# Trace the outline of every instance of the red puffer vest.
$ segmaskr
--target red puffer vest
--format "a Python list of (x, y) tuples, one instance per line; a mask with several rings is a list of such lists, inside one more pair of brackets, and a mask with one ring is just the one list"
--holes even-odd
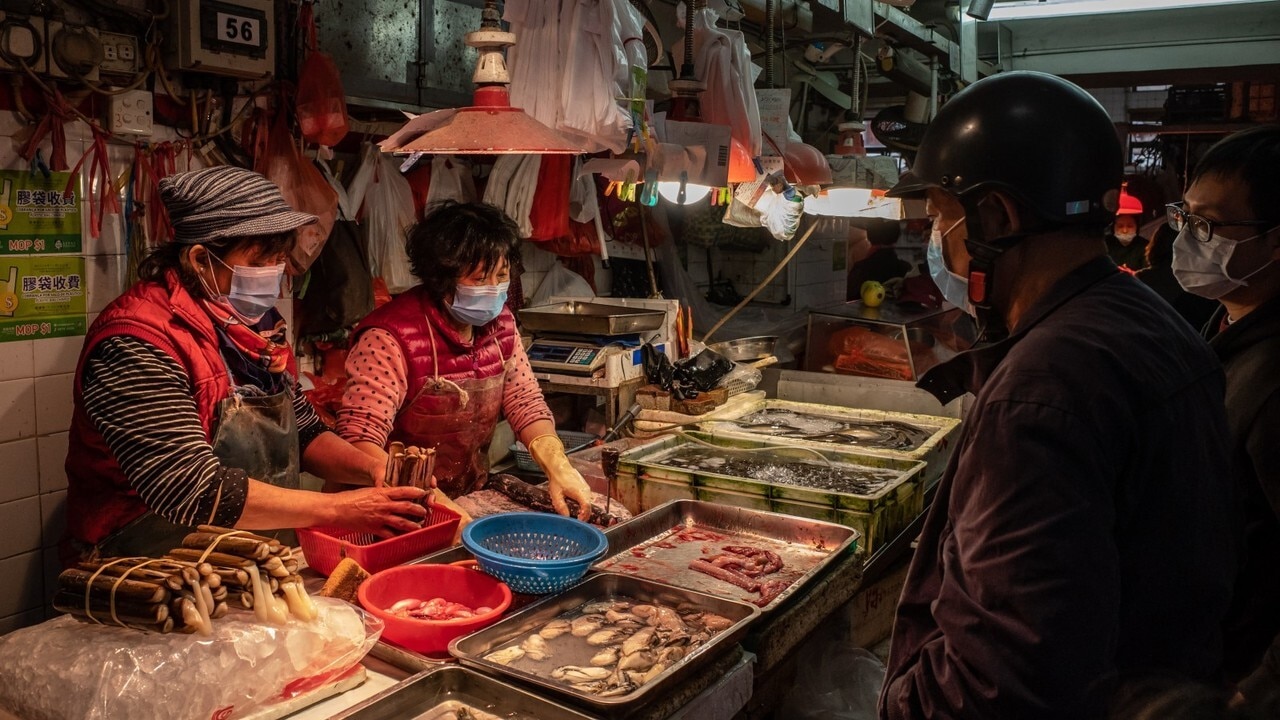
[[(207, 440), (212, 439), (219, 401), (228, 396), (230, 384), (212, 321), (171, 271), (162, 282), (139, 282), (113, 302), (99, 316), (88, 330), (75, 374), (74, 407), (65, 469), (68, 480), (67, 505), (67, 534), (70, 539), (94, 545), (115, 530), (142, 515), (148, 509), (127, 480), (104, 439), (88, 417), (83, 404), (81, 384), (85, 359), (100, 342), (112, 336), (131, 336), (155, 346), (173, 358), (186, 371)], [(64, 541), (63, 558), (75, 557)]]
[[(416, 397), (426, 381), (435, 377), (431, 339), (433, 333), (435, 341), (435, 354), (439, 362), (439, 377), (456, 382), (494, 377), (504, 372), (504, 361), (512, 357), (519, 339), (514, 317), (508, 308), (504, 308), (499, 316), (488, 324), (475, 328), (472, 342), (463, 342), (446, 311), (438, 306), (419, 285), (374, 311), (358, 324), (357, 334), (371, 328), (379, 328), (391, 334), (399, 344), (408, 369), (408, 398)], [(397, 419), (396, 430), (402, 430)]]

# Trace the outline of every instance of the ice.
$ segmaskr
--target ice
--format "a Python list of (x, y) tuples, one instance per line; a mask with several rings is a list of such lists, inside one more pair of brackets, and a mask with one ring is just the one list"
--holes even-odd
[(0, 637), (0, 706), (27, 720), (207, 718), (230, 706), (236, 717), (246, 715), (253, 709), (277, 701), (288, 682), (351, 666), (376, 642), (382, 624), (342, 601), (315, 597), (320, 616), (313, 624), (291, 621), (281, 628), (254, 623), (252, 613), (235, 611), (214, 623), (214, 636), (208, 639), (177, 633), (162, 635), (80, 622), (67, 615)]

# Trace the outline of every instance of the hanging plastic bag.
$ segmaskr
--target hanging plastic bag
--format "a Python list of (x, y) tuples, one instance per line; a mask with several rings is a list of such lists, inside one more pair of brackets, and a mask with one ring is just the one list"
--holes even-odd
[(535, 241), (550, 240), (570, 235), (569, 217), (572, 159), (566, 155), (548, 155), (541, 158), (529, 215), (531, 230), (529, 238)]
[(302, 3), (297, 20), (306, 35), (307, 54), (299, 73), (296, 107), (297, 117), (302, 136), (305, 140), (324, 146), (333, 146), (343, 139), (349, 130), (349, 124), (341, 75), (332, 57), (318, 49), (312, 3)]
[(295, 245), (290, 255), (291, 272), (296, 275), (305, 272), (319, 255), (336, 219), (338, 204), (338, 195), (317, 168), (301, 154), (286, 124), (286, 112), (277, 111), (263, 150), (255, 155), (254, 170), (267, 177), (279, 187), (286, 201), (294, 210), (316, 215), (320, 221), (299, 228)]
[(798, 652), (797, 666), (809, 669), (797, 675), (795, 684), (780, 705), (791, 709), (790, 717), (800, 720), (875, 720), (877, 716), (876, 702), (885, 676), (885, 667), (875, 655), (854, 645), (846, 639), (826, 637), (804, 644)]
[(567, 297), (594, 298), (595, 294), (588, 283), (581, 276), (566, 268), (559, 262), (555, 262), (552, 267), (545, 275), (534, 291), (528, 295), (527, 307), (531, 307), (550, 303), (552, 297)]
[(476, 202), (477, 194), (469, 163), (455, 156), (444, 156), (438, 155), (433, 158), (431, 166), (431, 180), (426, 199), (427, 208), (444, 201), (451, 200), (462, 203)]
[(398, 162), (369, 145), (366, 154), (365, 163), (373, 163), (372, 178), (364, 195), (363, 216), (367, 237), (367, 249), (370, 269), (375, 276), (383, 278), (389, 291), (394, 294), (402, 292), (418, 284), (418, 280), (411, 274), (405, 246), (407, 232), (417, 220), (411, 186), (398, 171)]
[(335, 224), (329, 239), (311, 269), (305, 292), (300, 298), (298, 331), (300, 335), (320, 335), (351, 327), (374, 308), (372, 279), (359, 233), (361, 228), (353, 221), (341, 220)]

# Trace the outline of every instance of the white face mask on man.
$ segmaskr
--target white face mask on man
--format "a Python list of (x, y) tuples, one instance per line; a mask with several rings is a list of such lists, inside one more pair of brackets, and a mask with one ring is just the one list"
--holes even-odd
[(1238, 278), (1233, 278), (1228, 270), (1233, 255), (1238, 247), (1266, 236), (1278, 228), (1273, 228), (1241, 240), (1232, 240), (1214, 236), (1207, 242), (1201, 242), (1194, 237), (1191, 227), (1187, 225), (1179, 232), (1173, 243), (1172, 271), (1175, 277), (1185, 291), (1211, 299), (1218, 299), (1239, 288), (1247, 286), (1249, 279), (1270, 265), (1275, 260), (1273, 255), (1267, 261)]
[(971, 315), (975, 315), (975, 311), (969, 299), (968, 286), (968, 278), (951, 271), (946, 265), (943, 249), (943, 239), (964, 221), (963, 217), (945, 231), (939, 230), (936, 219), (931, 235), (926, 257), (931, 277), (947, 301)]

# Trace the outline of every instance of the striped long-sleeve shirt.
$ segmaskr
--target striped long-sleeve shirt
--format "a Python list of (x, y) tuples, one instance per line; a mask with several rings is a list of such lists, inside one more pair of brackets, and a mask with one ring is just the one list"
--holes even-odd
[[(169, 521), (184, 525), (206, 523), (233, 527), (243, 512), (249, 479), (244, 470), (223, 466), (214, 454), (198, 413), (187, 373), (173, 358), (149, 343), (129, 336), (113, 336), (99, 343), (85, 360), (82, 378), (83, 401), (87, 415), (101, 434), (131, 485), (149, 509)], [(294, 403), (301, 451), (318, 435), (328, 430), (304, 395), (295, 388)]]

